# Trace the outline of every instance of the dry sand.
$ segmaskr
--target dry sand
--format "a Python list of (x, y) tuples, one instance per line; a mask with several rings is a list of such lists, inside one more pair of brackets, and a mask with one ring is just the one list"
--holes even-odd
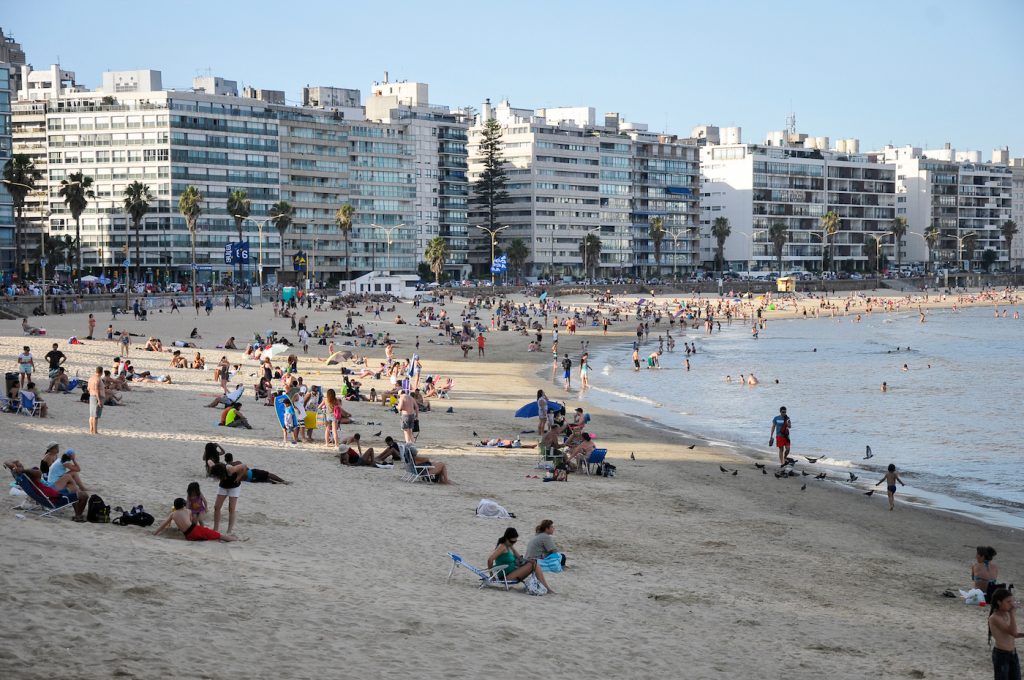
[[(294, 486), (243, 485), (238, 531), (246, 543), (186, 543), (175, 530), (158, 538), (142, 528), (73, 523), (68, 519), (15, 518), (13, 497), (0, 515), (1, 678), (245, 678), (558, 676), (565, 678), (903, 678), (981, 678), (990, 675), (984, 612), (941, 596), (943, 589), (965, 587), (975, 544), (995, 544), (1004, 575), (1011, 581), (1023, 554), (1019, 533), (905, 505), (887, 513), (883, 493), (870, 498), (832, 486), (763, 476), (750, 461), (615, 414), (595, 412), (593, 425), (619, 471), (614, 479), (573, 475), (567, 484), (534, 480), (535, 452), (474, 449), (471, 431), (504, 438), (536, 425), (511, 415), (543, 386), (555, 399), (566, 397), (561, 388), (535, 377), (550, 355), (525, 353), (526, 338), (508, 333), (489, 333), (486, 359), (463, 359), (458, 348), (427, 343), (438, 331), (394, 325), (390, 313), (382, 323), (356, 318), (400, 338), (397, 356), (409, 355), (417, 332), (426, 372), (455, 377), (453, 397), (422, 417), (421, 452), (448, 463), (455, 485), (405, 484), (400, 470), (342, 469), (322, 444), (283, 448), (273, 409), (253, 402), (250, 377), (245, 411), (258, 430), (218, 429), (216, 410), (201, 407), (219, 391), (207, 372), (167, 369), (168, 356), (132, 350), (136, 367), (173, 375), (174, 385), (133, 386), (120, 407), (105, 408), (98, 437), (86, 434), (87, 407), (72, 396), (48, 395), (49, 419), (0, 414), (3, 455), (35, 465), (48, 439), (78, 451), (86, 483), (112, 506), (143, 504), (160, 521), (189, 482), (198, 480), (212, 506), (217, 486), (202, 476), (202, 445), (216, 440), (248, 463), (295, 481)], [(548, 576), (558, 595), (541, 598), (476, 588), (475, 579), (463, 569), (446, 585), (451, 550), (480, 565), (506, 526), (516, 526), (525, 540), (544, 517), (556, 521), (556, 541), (569, 557), (570, 570)], [(243, 339), (256, 330), (289, 328), (268, 306), (250, 311), (215, 311), (212, 316), (154, 314), (146, 324), (123, 318), (116, 326), (170, 341), (199, 326), (204, 356), (213, 364), (224, 352), (213, 348), (231, 334)], [(102, 340), (68, 348), (68, 335), (86, 335), (84, 314), (45, 318), (48, 337), (24, 339), (16, 322), (0, 322), (0, 354), (11, 366), (23, 343), (30, 344), (40, 366), (52, 340), (61, 343), (72, 373), (110, 364), (116, 347)], [(378, 430), (398, 435), (398, 417), (377, 405), (351, 404), (365, 442), (379, 447)], [(327, 348), (313, 345), (299, 367), (313, 384), (338, 387), (340, 374), (312, 360)], [(511, 521), (476, 519), (473, 508), (484, 497), (496, 500), (518, 515)], [(628, 340), (635, 325), (623, 321), (607, 340)], [(344, 316), (311, 312), (311, 325)], [(595, 350), (602, 339), (595, 328), (584, 332)], [(416, 317), (409, 305), (398, 306), (404, 319)], [(723, 463), (739, 475), (720, 474)]]

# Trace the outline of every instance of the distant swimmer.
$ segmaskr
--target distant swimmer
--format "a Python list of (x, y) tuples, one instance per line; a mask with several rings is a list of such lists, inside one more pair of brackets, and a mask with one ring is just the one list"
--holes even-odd
[(725, 382), (731, 384), (732, 382), (732, 380), (731, 375), (727, 375), (725, 378)]
[(759, 381), (753, 373), (750, 373), (747, 378), (747, 385), (754, 386), (759, 384)]
[(905, 372), (909, 371), (909, 368), (907, 364), (905, 363), (902, 368), (901, 371)]
[(887, 482), (887, 489), (890, 511), (894, 510), (894, 497), (897, 489), (896, 485), (897, 481), (901, 486), (906, 486), (903, 482), (896, 471), (896, 466), (893, 464), (889, 464), (886, 472), (882, 479), (881, 479), (874, 485), (877, 486), (883, 482)]
[(888, 391), (887, 383), (883, 381), (880, 388), (883, 393)]
[(752, 326), (751, 331), (753, 339), (758, 339), (759, 333), (758, 327), (756, 324)]

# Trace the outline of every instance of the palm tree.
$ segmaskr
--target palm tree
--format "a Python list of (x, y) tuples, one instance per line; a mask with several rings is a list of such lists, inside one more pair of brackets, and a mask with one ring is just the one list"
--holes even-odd
[(36, 189), (36, 181), (41, 179), (42, 175), (36, 168), (31, 158), (24, 154), (16, 154), (5, 163), (3, 169), (3, 179), (16, 211), (14, 238), (15, 250), (15, 272), (22, 261), (22, 249), (21, 230), (25, 200), (29, 192)]
[(716, 239), (716, 253), (715, 258), (717, 271), (722, 271), (724, 267), (724, 245), (731, 233), (731, 228), (728, 218), (724, 217), (719, 217), (714, 220), (711, 231), (712, 236)]
[(355, 213), (355, 209), (350, 203), (345, 203), (336, 210), (335, 217), (335, 223), (344, 239), (345, 247), (345, 266), (346, 280), (350, 280), (349, 249), (349, 241), (353, 226), (353, 218)]
[(932, 226), (925, 232), (924, 236), (928, 249), (928, 261), (926, 265), (932, 261), (932, 254), (941, 237), (941, 230), (936, 226)]
[(280, 259), (278, 283), (281, 283), (282, 274), (284, 270), (284, 236), (293, 220), (294, 209), (292, 205), (286, 201), (281, 200), (272, 205), (270, 209), (270, 214), (274, 219), (274, 223), (279, 235)]
[(588, 233), (580, 244), (579, 251), (586, 265), (584, 275), (586, 277), (589, 271), (596, 269), (602, 246), (601, 240), (596, 234)]
[(782, 258), (785, 245), (788, 239), (788, 231), (786, 225), (781, 222), (775, 222), (768, 228), (768, 236), (773, 245), (774, 253), (777, 260), (778, 269), (780, 278), (782, 275)]
[(899, 216), (894, 219), (890, 228), (890, 232), (893, 236), (894, 245), (896, 250), (897, 264), (897, 272), (901, 267), (901, 242), (907, 232), (907, 221), (905, 217)]
[[(47, 259), (49, 264), (56, 268), (57, 265), (68, 264), (70, 258), (67, 254), (74, 250), (75, 245), (73, 239), (67, 235), (60, 237), (56, 237), (48, 235), (44, 235), (43, 240), (43, 254)], [(45, 266), (43, 269), (43, 276), (46, 277)]]
[(63, 199), (76, 223), (75, 230), (76, 258), (76, 270), (78, 278), (82, 276), (81, 235), (80, 230), (80, 217), (88, 205), (89, 200), (96, 197), (91, 187), (94, 181), (92, 177), (86, 176), (81, 172), (71, 173), (68, 178), (61, 181), (61, 187), (58, 193)]
[(190, 233), (191, 243), (191, 275), (192, 303), (194, 309), (196, 305), (196, 241), (198, 220), (202, 212), (202, 205), (203, 197), (197, 187), (189, 185), (179, 198), (179, 211), (184, 218)]
[(135, 234), (135, 281), (137, 282), (141, 279), (140, 232), (141, 224), (150, 207), (150, 203), (153, 199), (149, 186), (135, 181), (126, 187), (123, 193), (123, 210), (130, 218)]
[(1012, 242), (1014, 237), (1018, 232), (1018, 228), (1016, 222), (1012, 220), (1006, 220), (1000, 227), (1000, 231), (1006, 245), (1008, 256), (1008, 270), (1013, 271), (1012, 258)]
[(513, 269), (521, 276), (522, 272), (522, 268), (529, 256), (530, 251), (521, 237), (512, 239), (506, 252), (509, 261)]
[(426, 260), (435, 276), (435, 282), (440, 283), (440, 277), (443, 272), (446, 261), (449, 255), (449, 249), (447, 240), (440, 235), (431, 239), (427, 244), (425, 252)]
[(976, 232), (969, 232), (968, 234), (962, 237), (962, 254), (967, 256), (964, 258), (969, 262), (973, 262), (978, 237)]
[(656, 217), (651, 220), (649, 228), (649, 234), (654, 246), (654, 252), (657, 270), (657, 276), (661, 274), (660, 266), (661, 260), (661, 246), (666, 234), (663, 217)]
[[(243, 241), (243, 221), (250, 216), (251, 204), (246, 191), (242, 189), (231, 190), (226, 202), (227, 213), (233, 218), (237, 229), (239, 242)], [(242, 264), (240, 260), (239, 267), (238, 276), (235, 283), (236, 287), (242, 279)]]
[(828, 250), (833, 270), (835, 269), (834, 246), (833, 240), (841, 225), (841, 218), (834, 210), (830, 210), (821, 217), (820, 223), (824, 236), (825, 242), (823, 246), (822, 261), (822, 272), (825, 272), (825, 246), (829, 246)]

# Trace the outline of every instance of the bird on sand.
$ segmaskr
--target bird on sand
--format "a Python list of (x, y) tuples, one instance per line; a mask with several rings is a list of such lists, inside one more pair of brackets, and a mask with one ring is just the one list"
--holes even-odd
[(474, 430), (472, 433), (474, 437), (475, 437), (479, 436), (477, 432)]
[(850, 479), (851, 482), (858, 480), (858, 476), (852, 472), (848, 472)]
[(695, 444), (693, 444), (686, 447), (690, 450), (691, 450), (695, 448)]
[(766, 467), (765, 464), (755, 463), (755, 467), (759, 469), (763, 469)]
[(636, 460), (635, 453), (633, 452), (631, 452), (630, 456), (630, 460)]
[(734, 476), (737, 476), (738, 474), (738, 468), (737, 470), (733, 470), (731, 474)]
[(872, 496), (875, 490), (873, 489), (869, 491), (864, 493), (865, 496)]
[[(378, 431), (378, 432), (373, 436), (378, 437), (382, 434), (382, 431)], [(476, 435), (475, 431), (474, 434), (475, 435)]]
[(873, 454), (870, 445), (867, 445), (865, 454), (864, 459), (869, 459), (873, 457)]
[(761, 470), (761, 471), (763, 475), (767, 475), (767, 471), (762, 465)]
[(813, 464), (817, 463), (817, 461), (821, 458), (814, 458), (806, 457), (805, 455), (805, 459), (810, 463)]
[(805, 491), (807, 487), (806, 483), (804, 483), (801, 487), (800, 491)]
[(827, 473), (823, 472), (814, 477), (816, 478), (814, 479), (824, 479), (827, 477)]
[(723, 467), (725, 466), (720, 465), (720, 471), (723, 473), (727, 473), (731, 471), (727, 469)]

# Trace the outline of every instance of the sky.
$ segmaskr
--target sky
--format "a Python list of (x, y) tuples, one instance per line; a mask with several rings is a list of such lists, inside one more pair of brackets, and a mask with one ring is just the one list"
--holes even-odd
[(598, 117), (613, 111), (656, 130), (687, 136), (694, 125), (741, 126), (745, 142), (762, 142), (768, 131), (785, 129), (788, 114), (795, 113), (798, 131), (818, 136), (861, 139), (861, 151), (889, 144), (980, 150), (987, 161), (992, 149), (1009, 146), (1012, 157), (1024, 156), (1024, 53), (1019, 44), (1024, 22), (1024, 0), (844, 0), (620, 2), (565, 0), (459, 3), (390, 0), (386, 2), (228, 0), (153, 2), (35, 0), (3, 4), (0, 26), (22, 44), (30, 63), (41, 68), (58, 61), (87, 87), (96, 88), (103, 70), (150, 68), (162, 71), (165, 88), (189, 88), (193, 75), (218, 75), (246, 85), (285, 91), (289, 102), (299, 103), (304, 84), (359, 88), (364, 94), (389, 71), (390, 79), (429, 82), (431, 103), (478, 108), (486, 96), (494, 102), (507, 98), (515, 107), (594, 106)]

